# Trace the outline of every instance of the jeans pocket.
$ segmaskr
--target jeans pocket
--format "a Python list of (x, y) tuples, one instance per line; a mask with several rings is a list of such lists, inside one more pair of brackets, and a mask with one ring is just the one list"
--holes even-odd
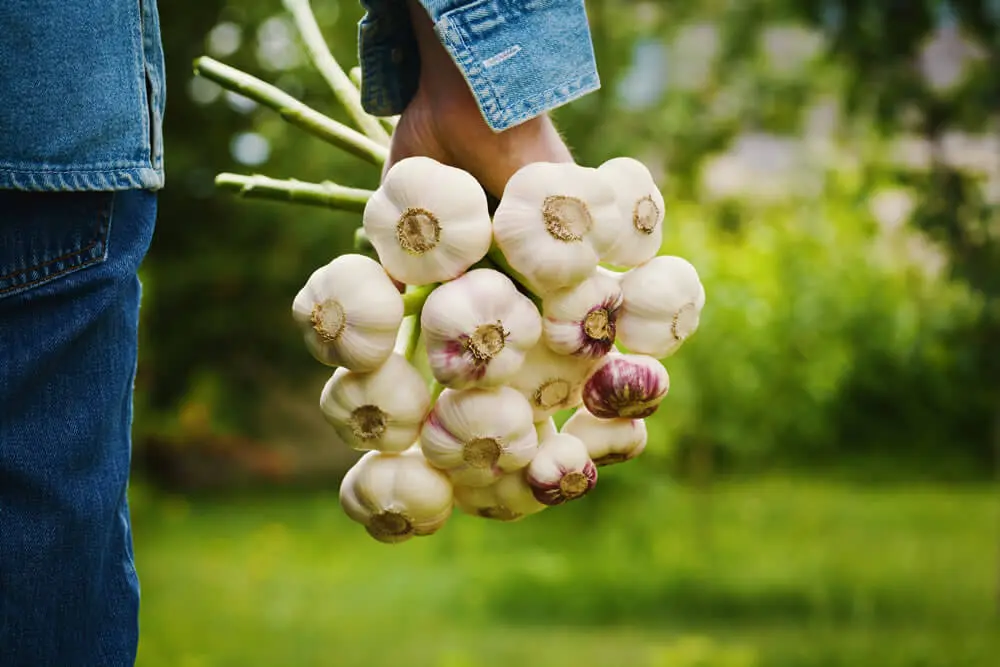
[(107, 256), (110, 225), (115, 192), (32, 192), (0, 190), (0, 299), (38, 287), (86, 267), (103, 262)]

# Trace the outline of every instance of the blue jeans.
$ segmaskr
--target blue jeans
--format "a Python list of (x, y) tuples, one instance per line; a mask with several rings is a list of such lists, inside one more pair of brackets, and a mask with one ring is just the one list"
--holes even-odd
[(0, 190), (0, 665), (7, 667), (120, 667), (134, 664), (138, 638), (138, 582), (134, 568), (126, 490), (130, 466), (132, 394), (137, 358), (137, 334), (141, 286), (136, 273), (152, 238), (157, 196), (151, 191), (87, 192), (24, 192)]

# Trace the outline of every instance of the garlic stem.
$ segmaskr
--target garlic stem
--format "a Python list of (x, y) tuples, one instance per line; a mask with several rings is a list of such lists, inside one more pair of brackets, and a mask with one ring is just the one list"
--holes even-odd
[(284, 0), (284, 6), (291, 14), (311, 60), (340, 102), (359, 128), (371, 139), (384, 146), (389, 145), (389, 135), (376, 118), (370, 115), (363, 109), (359, 93), (344, 70), (332, 54), (322, 34), (311, 6), (309, 0)]
[(238, 69), (229, 66), (207, 56), (201, 56), (194, 61), (194, 73), (210, 80), (227, 89), (245, 96), (276, 111), (288, 122), (341, 149), (380, 167), (384, 164), (388, 156), (388, 149), (359, 132), (313, 109), (280, 89)]
[(405, 316), (414, 315), (419, 316), (426, 301), (429, 296), (438, 286), (437, 284), (433, 284), (410, 288), (407, 291), (403, 296), (404, 312)]
[(221, 189), (235, 192), (237, 196), (254, 199), (265, 199), (326, 207), (333, 209), (354, 212), (363, 212), (366, 204), (372, 194), (370, 190), (346, 187), (330, 181), (319, 183), (302, 182), (295, 179), (276, 179), (257, 174), (249, 176), (230, 173), (220, 173), (215, 180), (215, 185)]
[(542, 307), (542, 299), (530, 288), (524, 276), (518, 272), (511, 266), (502, 252), (495, 244), (492, 244), (487, 254), (487, 259), (491, 261), (499, 271), (507, 275), (515, 284), (521, 293), (528, 297), (540, 311)]
[[(356, 88), (361, 91), (363, 79), (361, 67), (353, 67), (349, 73), (349, 77)], [(394, 131), (398, 124), (399, 120), (399, 116), (391, 116), (389, 117), (376, 117), (378, 121), (384, 125), (389, 132)]]

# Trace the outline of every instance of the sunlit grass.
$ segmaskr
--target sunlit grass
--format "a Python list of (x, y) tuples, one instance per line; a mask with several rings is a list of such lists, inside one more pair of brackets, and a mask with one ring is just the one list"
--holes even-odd
[(297, 497), (258, 497), (198, 502), (143, 496), (136, 498), (136, 542), (144, 596), (139, 667), (294, 665), (452, 667), (483, 665), (734, 667), (759, 665), (873, 667), (991, 665), (1000, 651), (1000, 627), (994, 614), (997, 556), (995, 491), (987, 488), (913, 486), (873, 489), (806, 481), (777, 480), (723, 485), (707, 501), (676, 487), (605, 488), (606, 493), (516, 524), (499, 524), (457, 516), (439, 535), (393, 547), (377, 544), (342, 515), (334, 493)]

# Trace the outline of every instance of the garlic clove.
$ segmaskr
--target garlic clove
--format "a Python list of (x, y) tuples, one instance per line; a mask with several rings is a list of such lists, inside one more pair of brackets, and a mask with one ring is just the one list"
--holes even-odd
[(612, 188), (594, 169), (570, 163), (551, 163), (539, 162), (525, 165), (510, 178), (493, 219), (493, 231), (496, 244), (512, 267), (525, 278), (532, 290), (540, 294), (574, 285), (592, 273), (601, 255), (613, 248), (624, 224)]
[(524, 468), (531, 461), (537, 449), (538, 440), (533, 421), (531, 407), (523, 396), (509, 386), (491, 389), (444, 390), (436, 402), (424, 424), (420, 435), (420, 446), (428, 461), (434, 466), (447, 472), (456, 485), (483, 487), (494, 483), (504, 474)]
[(687, 338), (697, 330), (706, 299), (705, 291), (695, 268), (688, 261), (678, 257), (660, 256), (639, 267), (626, 272), (621, 279), (623, 302), (617, 329), (619, 341), (631, 352), (663, 358), (675, 353)]
[(543, 338), (550, 349), (558, 354), (582, 356), (595, 359), (605, 356), (615, 344), (618, 319), (623, 300), (622, 289), (617, 279), (596, 271), (585, 280), (573, 287), (550, 293), (543, 298)]
[(547, 438), (540, 444), (538, 452), (526, 470), (526, 480), (538, 501), (549, 506), (559, 505), (584, 496), (596, 485), (598, 473), (584, 443), (574, 436), (566, 434), (556, 434)]
[(656, 256), (662, 244), (665, 205), (663, 196), (646, 166), (639, 161), (628, 157), (620, 157), (607, 161), (598, 168), (598, 172), (613, 189), (623, 219), (627, 222), (615, 245), (602, 255), (602, 260), (618, 266), (632, 267), (641, 265)]
[(501, 385), (511, 379), (522, 367), (527, 351), (536, 345), (541, 335), (541, 318), (535, 305), (518, 290), (508, 276), (490, 269), (475, 269), (435, 289), (425, 302), (421, 316), (421, 325), (431, 371), (438, 382), (450, 388), (488, 387)]
[(403, 300), (399, 292), (378, 262), (359, 254), (346, 254), (338, 257), (325, 266), (314, 271), (293, 301), (292, 316), (303, 332), (307, 348), (318, 361), (329, 366), (342, 366), (354, 371), (373, 371), (385, 362), (393, 350), (397, 332), (403, 317)]
[(517, 521), (527, 516), (543, 511), (547, 506), (536, 499), (533, 491), (526, 481), (522, 471), (504, 474), (498, 481), (487, 487), (455, 486), (455, 505), (462, 511), (473, 516), (507, 522)]
[(509, 381), (509, 386), (521, 393), (531, 405), (536, 423), (548, 418), (561, 410), (575, 407), (581, 404), (583, 386), (596, 362), (590, 358), (559, 355), (540, 342), (527, 352), (524, 363), (520, 369)]
[(641, 419), (654, 414), (669, 390), (669, 377), (665, 367), (656, 359), (645, 355), (613, 353), (607, 356), (599, 362), (584, 385), (583, 403), (593, 415), (602, 419), (626, 418), (631, 419)]
[(321, 411), (343, 442), (358, 451), (375, 450), (398, 453), (408, 449), (417, 439), (424, 419), (430, 409), (431, 397), (423, 377), (402, 355), (392, 354), (382, 366), (372, 372), (361, 373), (338, 368), (323, 389), (320, 401)]
[(492, 228), (485, 192), (472, 175), (460, 169), (445, 165), (427, 157), (418, 156), (404, 159), (393, 165), (386, 174), (381, 185), (371, 197), (364, 211), (363, 226), (388, 274), (398, 281), (412, 285), (421, 285), (452, 280), (485, 256), (492, 242)]
[(346, 514), (353, 520), (364, 525), (369, 534), (378, 541), (389, 543), (403, 542), (413, 537), (433, 534), (442, 527), (452, 513), (453, 501), (453, 487), (447, 476), (429, 465), (418, 448), (411, 448), (400, 454), (391, 454), (374, 451), (366, 453), (345, 475), (340, 488), (340, 503)]
[(592, 460), (599, 467), (625, 462), (640, 455), (646, 447), (648, 435), (644, 419), (599, 419), (581, 406), (564, 424), (560, 432), (579, 438), (585, 445)]

